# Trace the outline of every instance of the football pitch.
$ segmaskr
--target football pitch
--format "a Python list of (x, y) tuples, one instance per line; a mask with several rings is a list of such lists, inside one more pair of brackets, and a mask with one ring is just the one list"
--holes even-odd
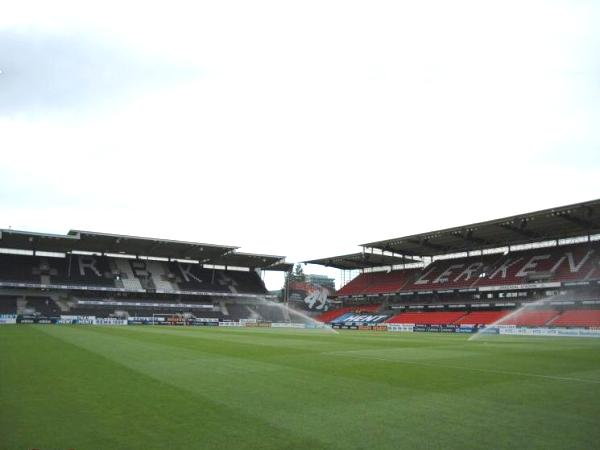
[(600, 444), (600, 340), (575, 338), (491, 337), (469, 341), (465, 335), (347, 331), (254, 329), (133, 326), (119, 327), (30, 325), (0, 326), (0, 449), (80, 449), (155, 448), (282, 449), (529, 448), (598, 448)]

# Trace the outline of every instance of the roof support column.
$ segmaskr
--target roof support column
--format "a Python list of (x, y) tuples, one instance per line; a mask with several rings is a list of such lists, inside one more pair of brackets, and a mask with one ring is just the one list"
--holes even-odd
[(68, 265), (67, 277), (70, 279), (71, 270), (72, 264), (72, 252), (69, 252)]

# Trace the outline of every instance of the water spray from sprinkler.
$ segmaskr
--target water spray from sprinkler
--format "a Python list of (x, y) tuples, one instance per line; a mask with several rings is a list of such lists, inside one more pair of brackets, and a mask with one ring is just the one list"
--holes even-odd
[(502, 317), (491, 324), (487, 325), (481, 329), (471, 336), (468, 340), (474, 340), (478, 339), (482, 336), (496, 335), (497, 334), (495, 330), (498, 326), (519, 315), (528, 309), (539, 306), (543, 306), (548, 304), (550, 300), (555, 299), (555, 296), (549, 296), (540, 299), (533, 302), (524, 304), (519, 308), (513, 311), (507, 315)]
[(285, 311), (290, 319), (290, 323), (295, 323), (291, 316), (293, 316), (297, 319), (299, 323), (309, 323), (316, 328), (324, 330), (330, 332), (334, 334), (338, 334), (338, 331), (326, 325), (303, 313), (292, 308), (285, 304), (276, 302), (263, 298), (264, 303), (270, 306), (278, 308), (283, 311)]

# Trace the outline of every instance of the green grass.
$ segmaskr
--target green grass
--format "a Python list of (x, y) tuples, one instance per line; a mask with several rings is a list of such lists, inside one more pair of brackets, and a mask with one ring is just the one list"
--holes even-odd
[(224, 449), (318, 449), (481, 448), (598, 448), (600, 440), (600, 339), (500, 337), (471, 341), (462, 335), (416, 333), (412, 334), (349, 331), (336, 334), (314, 330), (69, 326), (20, 325), (0, 327), (0, 448), (15, 449), (219, 448)]

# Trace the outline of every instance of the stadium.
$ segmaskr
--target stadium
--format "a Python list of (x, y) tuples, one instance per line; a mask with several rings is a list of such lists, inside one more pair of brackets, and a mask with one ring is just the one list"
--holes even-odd
[(240, 1), (24, 0), (3, 4), (0, 21), (0, 450), (205, 449), (209, 450), (600, 449), (600, 237), (600, 0), (454, 1)]
[[(600, 199), (505, 218), (364, 244), (362, 252), (305, 261), (342, 270), (347, 282), (336, 291), (292, 278), (293, 265), (280, 256), (240, 252), (237, 247), (73, 230), (63, 235), (5, 229), (0, 233), (0, 338), (3, 448), (457, 448), (461, 447), (594, 448), (598, 443), (600, 321)], [(283, 296), (269, 294), (260, 275), (270, 271), (286, 273)]]

